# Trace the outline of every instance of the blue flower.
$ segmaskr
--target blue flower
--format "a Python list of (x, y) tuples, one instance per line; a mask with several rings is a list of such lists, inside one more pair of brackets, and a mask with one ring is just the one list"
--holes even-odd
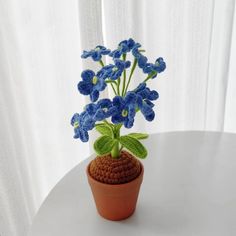
[(110, 65), (107, 65), (103, 67), (98, 71), (97, 76), (103, 79), (104, 80), (108, 78), (109, 78), (110, 72), (111, 74), (112, 68), (115, 66), (112, 64), (108, 64)]
[(89, 115), (91, 115), (95, 121), (101, 121), (110, 117), (116, 113), (116, 107), (115, 107), (110, 99), (102, 99), (98, 101), (97, 104), (92, 103), (87, 105), (85, 108)]
[(90, 98), (92, 102), (98, 101), (97, 100), (99, 96), (99, 92), (104, 90), (106, 86), (106, 84), (104, 80), (100, 77), (95, 75), (95, 73), (91, 70), (84, 70), (81, 75), (82, 79), (83, 80), (78, 83), (78, 89), (81, 94), (86, 95), (90, 95)]
[(80, 114), (76, 113), (74, 114), (71, 120), (71, 124), (74, 128), (74, 138), (77, 139), (77, 138), (81, 139), (82, 142), (87, 142), (89, 139), (88, 130), (92, 130), (94, 128), (95, 124), (95, 122), (89, 114), (85, 111)]
[(138, 66), (143, 69), (145, 67), (148, 60), (147, 57), (146, 57), (140, 53), (139, 49), (141, 46), (141, 44), (137, 43), (136, 43), (133, 48), (132, 51), (133, 56), (137, 59)]
[(113, 80), (117, 80), (122, 74), (125, 69), (129, 67), (130, 67), (130, 61), (125, 61), (117, 59), (115, 61), (115, 65), (111, 64), (108, 65), (103, 67), (98, 73), (98, 76), (105, 80), (105, 79), (109, 78)]
[(160, 57), (156, 59), (155, 64), (155, 68), (158, 73), (159, 73), (163, 72), (166, 68), (166, 64), (163, 59), (164, 58)]
[(142, 91), (146, 88), (146, 84), (147, 83), (144, 82), (140, 83), (134, 91), (136, 92), (134, 93), (138, 93)]
[(157, 91), (153, 90), (150, 90), (147, 86), (146, 88), (146, 83), (142, 82), (144, 83), (140, 83), (136, 89), (134, 91), (136, 94), (142, 97), (142, 99), (147, 99), (153, 101), (153, 100), (157, 100), (159, 97), (159, 95)]
[(141, 112), (144, 116), (147, 121), (152, 121), (155, 117), (155, 113), (153, 109), (154, 105), (151, 101), (157, 100), (159, 97), (159, 95), (157, 91), (153, 90), (150, 90), (147, 86), (146, 88), (146, 83), (140, 83), (137, 88), (134, 90), (137, 96), (137, 106), (140, 110)]
[(94, 103), (91, 103), (87, 104), (84, 108), (84, 109), (89, 115), (89, 116), (93, 117), (94, 116), (96, 112), (98, 107), (97, 108), (97, 104)]
[(81, 56), (82, 58), (86, 58), (90, 57), (95, 61), (100, 61), (102, 57), (102, 55), (108, 55), (110, 52), (111, 51), (103, 46), (98, 45), (96, 48), (89, 51), (83, 51), (83, 54)]
[(158, 58), (155, 62), (155, 64), (151, 63), (146, 63), (146, 65), (143, 69), (143, 72), (149, 74), (153, 74), (152, 78), (155, 78), (157, 74), (158, 73), (159, 73), (163, 72), (166, 68), (166, 64), (163, 59), (164, 58), (159, 57), (161, 58)]
[(114, 58), (120, 58), (121, 56), (122, 55), (126, 53), (131, 51), (131, 50), (134, 46), (135, 45), (135, 41), (134, 40), (130, 38), (131, 39), (121, 41), (118, 45), (118, 48), (110, 53), (109, 55)]
[(136, 99), (137, 97), (135, 93), (133, 92), (128, 92), (124, 98), (120, 96), (115, 96), (113, 100), (113, 104), (116, 108), (116, 114), (112, 116), (112, 122), (115, 124), (123, 123), (126, 128), (130, 128), (133, 126), (135, 114), (136, 114)]
[(155, 117), (155, 113), (153, 109), (153, 103), (151, 103), (151, 106), (149, 102), (151, 101), (148, 100), (142, 100), (141, 106), (140, 104), (139, 107), (141, 112), (144, 116), (147, 121), (152, 121)]
[(159, 96), (158, 92), (154, 90), (150, 90), (149, 88), (146, 88), (141, 91), (136, 94), (142, 97), (142, 99), (146, 99), (152, 101), (156, 100), (160, 97)]
[(143, 99), (139, 94), (137, 97), (137, 106), (140, 110), (143, 115), (147, 121), (152, 121), (154, 119), (155, 115), (155, 113), (153, 109), (154, 105), (151, 101), (147, 99)]

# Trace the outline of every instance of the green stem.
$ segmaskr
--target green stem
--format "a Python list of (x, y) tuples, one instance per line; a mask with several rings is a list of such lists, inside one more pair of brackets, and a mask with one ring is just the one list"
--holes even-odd
[(113, 84), (115, 84), (117, 88), (117, 82), (112, 80), (105, 80), (106, 83), (111, 85), (113, 91), (116, 96), (117, 94), (117, 93), (115, 89)]
[(117, 83), (117, 94), (120, 95), (120, 78), (118, 78)]
[[(123, 76), (123, 83), (122, 92), (122, 96), (124, 96), (125, 87), (126, 83), (126, 69), (124, 69)], [(123, 54), (123, 61), (127, 60), (126, 59), (126, 54)]]
[(117, 159), (118, 159), (119, 155), (119, 142), (117, 142), (114, 146), (111, 152), (111, 154), (112, 158)]
[(113, 83), (117, 85), (117, 82), (113, 80), (109, 79), (110, 80), (105, 80), (106, 83)]
[[(117, 142), (114, 146), (111, 152), (111, 154), (112, 158), (117, 159), (119, 158), (120, 150), (119, 146), (119, 142), (117, 140)], [(115, 125), (114, 128), (113, 132), (114, 138), (115, 139), (119, 140), (120, 135), (120, 131), (121, 125)]]
[(100, 60), (99, 63), (103, 68), (104, 66), (104, 64), (102, 60)]
[(117, 93), (113, 85), (113, 83), (110, 83), (111, 86), (115, 95), (117, 95)]
[[(107, 82), (111, 84), (112, 89), (115, 95), (117, 95), (117, 93), (114, 87), (112, 82), (110, 81), (108, 82), (107, 80)], [(103, 61), (101, 60), (100, 59), (99, 63), (103, 68), (105, 66)]]
[[(110, 81), (108, 82), (107, 80), (107, 82), (111, 84), (112, 89), (115, 95), (117, 95), (117, 93), (114, 87), (112, 82)], [(103, 61), (101, 60), (100, 59), (99, 63), (103, 68), (105, 66)]]
[(143, 82), (145, 83), (155, 75), (158, 73), (156, 72), (152, 72), (152, 74), (151, 72)]
[(128, 89), (131, 79), (137, 64), (137, 60), (136, 57), (133, 63), (133, 66), (132, 66), (130, 74), (128, 80), (128, 82), (125, 89), (124, 95), (125, 95)]

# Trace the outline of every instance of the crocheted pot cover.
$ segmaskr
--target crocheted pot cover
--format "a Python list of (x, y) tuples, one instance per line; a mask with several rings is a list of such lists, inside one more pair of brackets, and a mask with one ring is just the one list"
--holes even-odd
[(121, 151), (119, 159), (113, 159), (109, 153), (109, 155), (99, 156), (97, 157), (91, 162), (89, 170), (91, 176), (98, 181), (108, 184), (120, 184), (129, 182), (134, 179), (139, 175), (141, 171), (141, 167), (139, 161), (129, 153), (125, 151)]

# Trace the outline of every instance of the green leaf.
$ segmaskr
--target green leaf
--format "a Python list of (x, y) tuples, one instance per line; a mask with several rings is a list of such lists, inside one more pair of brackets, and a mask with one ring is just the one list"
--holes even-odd
[(114, 145), (118, 142), (117, 140), (110, 137), (110, 136), (105, 135), (100, 137), (95, 141), (94, 145), (94, 149), (98, 155), (102, 155), (110, 153)]
[(112, 129), (109, 125), (103, 124), (98, 124), (100, 125), (96, 125), (96, 127), (95, 127), (98, 132), (103, 135), (107, 135), (108, 136), (113, 137), (113, 133)]
[(132, 133), (128, 134), (128, 136), (138, 139), (144, 139), (148, 138), (148, 134), (144, 133)]
[(122, 145), (128, 150), (132, 153), (139, 158), (140, 158), (144, 159), (147, 155), (147, 151), (146, 149), (141, 142), (137, 139), (128, 135), (124, 135), (126, 136), (121, 136), (119, 140)]
[[(120, 134), (120, 128), (121, 128), (123, 124), (118, 124), (114, 125), (114, 132), (115, 138), (117, 135), (118, 134)], [(121, 135), (119, 135), (119, 136), (120, 136)]]

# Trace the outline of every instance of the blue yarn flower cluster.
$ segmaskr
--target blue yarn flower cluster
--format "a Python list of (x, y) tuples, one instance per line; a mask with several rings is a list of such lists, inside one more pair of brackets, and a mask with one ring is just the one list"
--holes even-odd
[(76, 113), (74, 114), (71, 120), (71, 124), (74, 128), (74, 138), (78, 138), (81, 139), (82, 142), (86, 142), (89, 140), (88, 131), (93, 129), (95, 124), (94, 118), (93, 120), (91, 116), (89, 116), (89, 114), (85, 111), (80, 114)]
[(122, 61), (124, 60), (115, 59), (114, 62), (114, 64), (110, 64), (106, 66), (103, 67), (98, 73), (99, 76), (104, 79), (104, 80), (108, 78), (112, 80), (117, 80), (122, 74), (125, 69), (129, 68), (131, 64), (130, 61)]
[[(155, 90), (151, 90), (147, 85), (148, 80), (156, 77), (160, 73), (164, 71), (167, 65), (161, 57), (156, 59), (155, 63), (150, 63), (145, 55), (143, 55), (144, 50), (141, 49), (141, 45), (132, 39), (124, 40), (119, 43), (117, 49), (112, 50), (100, 45), (89, 51), (83, 51), (82, 58), (91, 58), (102, 66), (101, 69), (96, 72), (90, 69), (84, 70), (81, 74), (82, 79), (78, 84), (78, 91), (83, 95), (90, 97), (91, 102), (85, 106), (83, 112), (74, 114), (71, 120), (71, 124), (74, 128), (74, 138), (77, 138), (86, 143), (89, 139), (88, 132), (98, 125), (102, 122), (109, 124), (113, 127), (120, 125), (124, 125), (125, 128), (132, 128), (134, 124), (136, 115), (139, 111), (147, 121), (153, 121), (155, 117), (154, 104), (153, 102), (159, 98), (159, 93)], [(129, 89), (129, 85), (133, 75), (136, 65), (140, 68), (143, 73), (147, 76), (136, 88)], [(104, 98), (99, 99), (100, 95), (109, 85), (113, 89), (114, 95), (113, 99)], [(103, 56), (107, 56), (112, 58), (113, 62), (106, 65), (104, 65)], [(133, 63), (126, 59), (128, 52), (133, 58)]]
[(152, 101), (157, 100), (159, 96), (158, 92), (147, 87), (146, 83), (142, 83), (133, 91), (128, 91), (125, 97), (119, 96), (115, 96), (112, 100), (105, 98), (106, 99), (101, 99), (96, 103), (91, 103), (85, 106), (84, 111), (79, 115), (77, 112), (72, 118), (71, 123), (75, 130), (75, 134), (74, 138), (80, 138), (84, 142), (88, 141), (88, 131), (94, 128), (96, 122), (104, 120), (110, 118), (113, 124), (123, 124), (127, 128), (132, 128), (134, 124), (134, 119), (136, 114), (139, 109), (147, 121), (151, 121), (155, 118), (155, 113), (153, 109), (154, 105)]
[(83, 80), (78, 83), (78, 89), (81, 94), (86, 95), (90, 95), (90, 98), (92, 102), (98, 101), (97, 100), (99, 96), (99, 93), (105, 89), (107, 85), (103, 78), (98, 74), (96, 76), (95, 73), (91, 70), (84, 70), (81, 75), (82, 79)]
[(118, 45), (118, 48), (113, 51), (111, 51), (109, 55), (114, 58), (120, 58), (123, 54), (127, 54), (126, 53), (131, 51), (135, 46), (136, 44), (134, 40), (132, 39), (127, 39), (129, 40), (125, 40), (121, 41)]
[(151, 75), (152, 78), (154, 78), (158, 75), (156, 74), (159, 73), (163, 72), (166, 68), (166, 64), (163, 59), (164, 58), (161, 57), (157, 58), (154, 64), (152, 63), (146, 63), (145, 67), (143, 67), (143, 72), (147, 74)]
[(142, 45), (138, 43), (136, 44), (135, 44), (132, 50), (132, 53), (133, 55), (136, 59), (139, 67), (143, 69), (145, 68), (148, 60), (146, 56), (145, 58), (144, 54), (143, 56), (139, 49), (141, 46)]
[(110, 50), (105, 48), (106, 47), (102, 46), (98, 45), (96, 48), (89, 51), (83, 51), (83, 54), (80, 56), (85, 59), (86, 58), (91, 57), (94, 61), (98, 61), (101, 60), (102, 56), (102, 55), (106, 55), (110, 53)]

